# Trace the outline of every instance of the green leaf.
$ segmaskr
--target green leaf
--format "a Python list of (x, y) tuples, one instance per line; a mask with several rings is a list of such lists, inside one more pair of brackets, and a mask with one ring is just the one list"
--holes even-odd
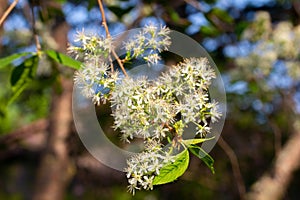
[(10, 103), (15, 100), (28, 85), (33, 79), (35, 75), (37, 67), (38, 61), (38, 56), (36, 55), (27, 59), (19, 65), (14, 68), (11, 75), (10, 80), (11, 85), (13, 94), (9, 101), (9, 103)]
[(202, 33), (208, 36), (216, 36), (220, 34), (220, 32), (217, 28), (212, 25), (207, 25), (209, 26), (202, 26), (200, 30), (201, 32)]
[(218, 18), (222, 21), (230, 24), (231, 23), (234, 21), (232, 17), (229, 14), (229, 13), (221, 9), (217, 8), (213, 8), (210, 12), (211, 17), (212, 15)]
[(25, 56), (32, 54), (33, 56), (33, 53), (31, 52), (22, 52), (24, 53), (19, 53), (13, 54), (11, 55), (0, 59), (0, 69), (4, 67), (5, 67), (10, 64), (17, 59), (18, 59)]
[(81, 62), (77, 61), (66, 55), (62, 53), (52, 50), (48, 50), (44, 52), (50, 57), (48, 58), (50, 58), (56, 62), (57, 62), (65, 66), (75, 69), (80, 69), (81, 65)]
[(196, 144), (202, 143), (206, 141), (208, 141), (214, 139), (214, 137), (210, 137), (212, 138), (203, 138), (191, 139), (183, 140), (182, 142), (187, 146), (193, 145)]
[(208, 154), (200, 147), (196, 145), (191, 145), (189, 146), (188, 147), (188, 148), (192, 154), (193, 154), (203, 161), (209, 168), (213, 174), (215, 173), (213, 165), (214, 163), (214, 159)]
[(180, 18), (179, 14), (173, 9), (171, 8), (167, 11), (169, 11), (169, 15), (170, 15), (172, 21), (175, 22), (179, 22)]
[(241, 38), (242, 34), (246, 29), (249, 25), (251, 23), (243, 21), (235, 24), (235, 28), (233, 29), (235, 29), (235, 33), (236, 33), (239, 39)]
[(185, 150), (177, 155), (175, 159), (175, 162), (171, 163), (168, 163), (160, 169), (159, 173), (160, 174), (156, 176), (153, 181), (153, 185), (157, 185), (164, 184), (171, 182), (175, 180), (182, 175), (186, 170), (188, 166), (189, 162), (189, 154), (187, 149), (185, 149)]

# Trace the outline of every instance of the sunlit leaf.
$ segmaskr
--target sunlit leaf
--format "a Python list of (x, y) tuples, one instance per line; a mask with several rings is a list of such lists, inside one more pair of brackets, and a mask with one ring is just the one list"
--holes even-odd
[(57, 62), (65, 66), (75, 69), (80, 69), (81, 65), (81, 62), (77, 61), (66, 55), (62, 53), (52, 50), (48, 50), (44, 52), (50, 57), (48, 58), (50, 58), (56, 62)]
[(156, 176), (153, 181), (153, 185), (158, 185), (167, 183), (171, 182), (175, 180), (182, 175), (186, 170), (188, 166), (189, 162), (189, 154), (187, 149), (185, 149), (185, 150), (177, 155), (175, 159), (175, 162), (166, 164), (166, 165), (161, 168), (159, 172), (159, 175)]
[(214, 139), (214, 137), (210, 137), (212, 138), (201, 138), (191, 139), (183, 140), (183, 143), (188, 146), (190, 145), (202, 143), (206, 141), (208, 141)]
[(29, 52), (22, 52), (24, 53), (19, 53), (13, 54), (11, 55), (0, 59), (0, 69), (4, 67), (5, 67), (10, 64), (14, 61), (20, 58), (31, 54), (33, 55), (33, 53)]
[(192, 154), (193, 154), (203, 161), (209, 168), (213, 174), (215, 173), (213, 165), (214, 163), (214, 159), (208, 154), (200, 147), (196, 145), (190, 145), (188, 148)]

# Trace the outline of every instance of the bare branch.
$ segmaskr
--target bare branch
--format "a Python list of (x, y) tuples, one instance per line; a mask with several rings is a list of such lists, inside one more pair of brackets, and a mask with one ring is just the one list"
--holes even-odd
[(36, 23), (34, 11), (34, 5), (30, 4), (31, 13), (32, 17), (32, 27), (33, 35), (37, 51), (37, 52), (41, 51), (41, 46), (37, 32), (36, 27)]
[(8, 8), (3, 15), (0, 20), (0, 25), (1, 27), (3, 23), (7, 17), (13, 9), (17, 4), (19, 0), (15, 0)]
[[(102, 19), (102, 24), (105, 29), (106, 33), (106, 37), (108, 38), (112, 38), (111, 37), (108, 27), (105, 15), (105, 13), (103, 5), (103, 0), (98, 0), (99, 8), (101, 13)], [(126, 71), (121, 60), (118, 56), (114, 49), (111, 50), (114, 57), (117, 61), (119, 65), (125, 76), (128, 76)], [(111, 66), (112, 69), (111, 70), (113, 71), (113, 66)]]

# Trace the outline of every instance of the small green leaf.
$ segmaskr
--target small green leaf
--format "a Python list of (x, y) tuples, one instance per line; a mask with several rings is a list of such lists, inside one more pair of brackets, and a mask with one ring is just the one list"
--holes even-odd
[(37, 67), (38, 61), (38, 56), (36, 55), (27, 59), (19, 65), (14, 68), (11, 75), (10, 80), (11, 85), (13, 94), (9, 101), (9, 103), (10, 103), (16, 99), (26, 87), (27, 87), (28, 83), (32, 81), (35, 75)]
[(191, 139), (183, 140), (182, 142), (187, 146), (193, 145), (196, 144), (202, 143), (206, 141), (208, 141), (214, 139), (214, 137), (210, 137), (212, 138), (203, 138)]
[(36, 66), (37, 62), (37, 56), (34, 56), (27, 59), (19, 65), (14, 68), (12, 72), (10, 82), (14, 90), (14, 87), (18, 87), (18, 85), (22, 84), (29, 79), (33, 79), (33, 78), (35, 75)]
[(57, 62), (65, 66), (75, 69), (80, 69), (81, 65), (81, 62), (77, 61), (66, 55), (53, 50), (49, 50), (45, 51), (45, 52), (49, 57), (50, 58), (56, 62)]
[(0, 69), (4, 67), (5, 67), (10, 64), (17, 59), (18, 59), (25, 56), (32, 54), (33, 56), (33, 53), (31, 52), (22, 52), (24, 53), (19, 53), (13, 54), (11, 55), (0, 59)]
[(215, 26), (211, 25), (206, 25), (208, 26), (202, 26), (200, 30), (201, 32), (202, 33), (208, 36), (215, 36), (219, 34), (220, 32)]
[(156, 176), (153, 181), (153, 185), (157, 185), (164, 184), (171, 182), (175, 180), (182, 175), (186, 170), (188, 166), (189, 162), (189, 154), (187, 149), (185, 149), (185, 150), (177, 155), (175, 159), (175, 162), (171, 163), (168, 163), (160, 169), (159, 173), (160, 174)]
[(10, 79), (10, 82), (11, 86), (15, 86), (16, 84), (20, 79), (25, 69), (25, 62), (27, 61), (24, 61), (24, 62), (20, 64), (21, 65), (15, 67), (12, 72)]
[(179, 14), (173, 9), (171, 8), (167, 11), (169, 11), (169, 15), (170, 15), (172, 21), (175, 22), (179, 22), (180, 18)]
[(214, 8), (209, 12), (213, 15), (219, 18), (219, 20), (223, 21), (230, 24), (231, 23), (234, 21), (232, 17), (231, 17), (229, 13), (224, 10), (218, 8)]
[(188, 147), (188, 148), (192, 154), (193, 154), (203, 161), (209, 168), (213, 174), (215, 173), (213, 165), (214, 163), (214, 159), (208, 154), (200, 147), (196, 145), (191, 145), (189, 146)]

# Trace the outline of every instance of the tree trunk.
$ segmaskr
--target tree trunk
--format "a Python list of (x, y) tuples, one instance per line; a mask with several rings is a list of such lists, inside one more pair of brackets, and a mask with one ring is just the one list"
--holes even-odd
[(45, 154), (43, 155), (37, 175), (36, 187), (33, 196), (33, 200), (58, 200), (63, 199), (65, 189), (68, 183), (74, 172), (68, 153), (67, 138), (70, 132), (70, 125), (72, 121), (71, 107), (72, 93), (72, 81), (70, 80), (62, 79), (62, 84), (63, 90), (61, 94), (55, 94), (53, 98), (52, 111), (50, 118), (48, 143)]
[[(68, 185), (70, 180), (74, 174), (75, 167), (69, 155), (69, 148), (67, 144), (67, 139), (70, 135), (71, 131), (72, 117), (72, 97), (73, 83), (72, 79), (63, 77), (64, 72), (70, 72), (62, 68), (61, 75), (59, 75), (62, 92), (60, 93), (54, 92), (50, 113), (49, 132), (47, 147), (41, 159), (39, 168), (37, 172), (35, 190), (33, 196), (33, 200), (60, 200), (64, 199), (65, 190)], [(52, 34), (58, 46), (58, 50), (62, 52), (66, 52), (67, 42), (67, 34), (69, 27), (65, 21), (60, 21), (53, 29)]]

